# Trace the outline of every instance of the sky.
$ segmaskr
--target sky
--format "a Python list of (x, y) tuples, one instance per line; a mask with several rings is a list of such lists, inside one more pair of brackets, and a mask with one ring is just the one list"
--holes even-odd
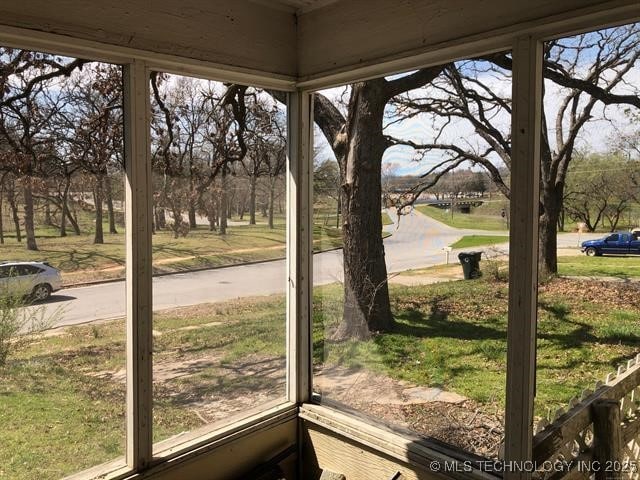
[[(593, 117), (583, 128), (577, 142), (577, 148), (601, 152), (605, 152), (615, 143), (621, 132), (627, 132), (636, 127), (630, 124), (623, 107), (597, 105)], [(395, 173), (401, 175), (419, 175), (447, 157), (445, 152), (431, 152), (421, 155), (408, 146), (396, 146), (388, 149), (383, 156), (383, 164), (395, 166)], [(431, 116), (423, 114), (388, 126), (384, 132), (396, 137), (420, 143), (433, 141), (436, 132)], [(485, 144), (475, 133), (472, 126), (467, 121), (454, 121), (445, 130), (442, 140), (446, 142), (478, 149)], [(545, 111), (549, 119), (553, 120), (560, 98), (567, 92), (547, 80), (545, 88)], [(483, 82), (506, 98), (510, 96), (511, 83), (509, 77), (499, 78), (486, 72), (478, 74)], [(619, 93), (627, 93), (640, 86), (640, 63), (626, 75), (627, 82), (618, 87)], [(347, 87), (338, 87), (320, 92), (334, 101), (348, 101), (349, 92)], [(321, 157), (332, 159), (333, 155), (321, 132), (316, 128), (315, 142), (319, 149)], [(502, 132), (509, 131), (510, 116), (505, 112), (498, 117), (497, 124)], [(196, 79), (196, 83), (203, 86), (213, 85), (220, 90), (224, 88), (221, 83)], [(175, 75), (169, 75), (164, 86), (174, 86), (180, 77)], [(387, 122), (397, 119), (392, 108), (388, 106), (387, 111), (388, 115)], [(419, 93), (426, 96), (435, 95), (434, 89), (424, 88)], [(49, 90), (54, 91), (59, 87), (54, 81)], [(572, 40), (565, 40), (565, 45), (571, 46)], [(387, 78), (392, 79), (406, 74), (399, 74)], [(556, 133), (550, 128), (551, 137)]]
[[(621, 132), (628, 132), (638, 127), (630, 123), (629, 119), (624, 112), (625, 106), (607, 106), (599, 102), (593, 111), (592, 117), (582, 129), (576, 143), (578, 149), (603, 153), (611, 149), (619, 137)], [(447, 157), (445, 152), (430, 152), (423, 158), (410, 147), (404, 146), (396, 146), (388, 149), (383, 156), (383, 164), (393, 164), (397, 175), (419, 175)], [(396, 137), (412, 140), (417, 143), (434, 141), (433, 117), (423, 114), (385, 127), (385, 132)], [(449, 125), (441, 138), (442, 142), (453, 143), (460, 146), (475, 147), (486, 145), (475, 133), (473, 128), (467, 121), (456, 121)], [(544, 105), (549, 124), (549, 134), (552, 139), (556, 136), (553, 124), (559, 103), (568, 90), (558, 86), (549, 81), (545, 81), (545, 90)], [(509, 78), (497, 78), (493, 74), (479, 73), (479, 78), (502, 96), (510, 98), (511, 82)], [(626, 82), (617, 86), (616, 93), (630, 93), (636, 88), (640, 89), (640, 62), (625, 75)], [(320, 130), (316, 128), (315, 141), (321, 158), (334, 158), (333, 154)], [(348, 101), (348, 91), (344, 86), (330, 89), (319, 92), (333, 100)], [(505, 133), (509, 131), (510, 117), (506, 111), (497, 117), (496, 123), (501, 132)], [(437, 95), (433, 88), (426, 87), (417, 92), (422, 96)], [(387, 108), (389, 120), (398, 120), (391, 108)], [(501, 163), (496, 156), (495, 163)]]

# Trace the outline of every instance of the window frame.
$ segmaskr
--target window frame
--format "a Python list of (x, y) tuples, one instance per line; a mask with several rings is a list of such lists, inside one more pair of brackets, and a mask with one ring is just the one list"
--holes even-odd
[[(324, 88), (447, 62), (467, 57), (508, 49), (524, 59), (517, 71), (523, 74), (537, 70), (539, 61), (537, 51), (543, 41), (577, 33), (640, 20), (640, 5), (611, 1), (611, 8), (606, 9), (601, 5), (511, 28), (507, 31), (486, 32), (480, 37), (459, 39), (418, 52), (409, 52), (399, 60), (387, 61), (383, 59), (370, 66), (355, 65), (351, 70), (326, 74), (314, 79), (299, 79), (175, 56), (110, 45), (56, 34), (0, 25), (0, 45), (119, 64), (124, 67), (125, 115), (125, 155), (127, 186), (126, 219), (127, 223), (127, 466), (101, 466), (67, 477), (76, 479), (93, 478), (100, 472), (106, 478), (139, 478), (167, 466), (169, 459), (187, 459), (213, 449), (219, 444), (257, 431), (267, 423), (288, 420), (310, 401), (312, 381), (311, 357), (312, 233), (311, 177), (312, 173), (313, 92)], [(289, 158), (287, 169), (288, 230), (287, 255), (287, 378), (288, 402), (173, 448), (167, 455), (153, 457), (151, 437), (151, 284), (150, 191), (149, 116), (148, 111), (149, 91), (148, 72), (155, 70), (221, 81), (246, 84), (288, 92)], [(529, 266), (510, 280), (509, 326), (508, 355), (507, 418), (514, 421), (507, 429), (506, 460), (529, 460), (531, 456), (533, 384), (535, 360), (531, 355), (535, 332), (535, 313), (531, 311), (531, 298), (536, 298), (537, 277), (533, 275), (538, 252), (532, 248), (534, 237), (527, 233), (534, 224), (537, 205), (534, 186), (512, 203), (510, 239), (513, 257)], [(524, 116), (513, 125), (530, 127), (535, 104), (524, 94), (533, 92), (537, 98), (536, 87), (517, 81), (514, 74), (514, 101)], [(535, 173), (537, 166), (535, 129), (526, 128), (517, 154), (524, 159), (534, 156), (534, 162), (523, 162), (521, 166)], [(348, 428), (353, 438), (360, 438), (357, 422)], [(513, 336), (513, 331), (524, 323), (528, 328), (521, 336)], [(529, 478), (525, 475), (508, 473), (505, 478)], [(526, 299), (516, 296), (516, 289), (525, 293)], [(329, 412), (331, 408), (312, 406)], [(521, 185), (527, 184), (521, 174)]]
[[(153, 453), (152, 424), (153, 407), (152, 362), (152, 256), (151, 213), (152, 201), (150, 138), (150, 94), (149, 75), (152, 70), (216, 81), (242, 84), (287, 92), (287, 118), (288, 129), (298, 124), (298, 120), (291, 121), (291, 105), (300, 103), (294, 79), (284, 76), (272, 76), (244, 69), (216, 65), (190, 59), (120, 47), (46, 33), (0, 25), (0, 45), (73, 57), (88, 58), (92, 61), (115, 64), (122, 67), (123, 85), (125, 185), (126, 311), (126, 448), (123, 461), (119, 459), (70, 475), (67, 479), (103, 478), (118, 479), (150, 473), (173, 459), (187, 459), (213, 448), (222, 441), (227, 442), (275, 423), (286, 421), (297, 415), (297, 406), (303, 397), (298, 392), (305, 390), (297, 381), (302, 375), (298, 368), (299, 361), (290, 361), (292, 352), (299, 343), (299, 335), (304, 333), (293, 319), (301, 318), (297, 313), (300, 301), (304, 302), (302, 283), (291, 280), (296, 273), (297, 248), (289, 248), (297, 236), (289, 222), (296, 222), (295, 226), (301, 226), (305, 220), (297, 215), (298, 208), (288, 208), (287, 229), (287, 275), (282, 279), (287, 285), (287, 309), (286, 313), (287, 345), (287, 383), (285, 401), (267, 403), (263, 410), (227, 425), (214, 424), (197, 429), (197, 435), (181, 439), (175, 444), (166, 443), (161, 451)], [(296, 187), (303, 178), (292, 165), (292, 157), (306, 162), (306, 156), (293, 145), (288, 131), (287, 188), (287, 205), (299, 204), (300, 188)]]
[[(533, 25), (507, 35), (444, 45), (441, 51), (429, 51), (411, 58), (424, 60), (411, 63), (404, 59), (387, 63), (387, 70), (381, 67), (384, 63), (359, 68), (355, 72), (340, 72), (320, 78), (304, 80), (298, 84), (310, 93), (363, 80), (436, 65), (503, 50), (510, 50), (514, 59), (512, 87), (512, 133), (513, 150), (512, 171), (512, 196), (510, 204), (509, 260), (510, 266), (509, 290), (507, 339), (507, 367), (505, 418), (504, 462), (524, 462), (533, 460), (533, 414), (535, 397), (538, 283), (538, 237), (541, 115), (542, 109), (542, 54), (544, 42), (581, 33), (640, 21), (640, 5), (619, 7), (551, 21), (547, 24)], [(372, 427), (361, 420), (355, 419), (346, 426), (339, 421), (347, 410), (313, 401), (302, 405), (301, 414), (304, 420), (331, 429), (337, 433), (370, 445), (366, 432)], [(442, 453), (438, 447), (434, 448), (426, 440), (405, 446), (398, 458), (402, 460), (420, 450), (430, 460), (438, 460)], [(504, 480), (531, 479), (532, 472), (504, 471)], [(389, 428), (398, 433), (403, 429), (391, 427), (384, 429), (378, 426), (377, 430), (382, 439)], [(426, 467), (425, 462), (416, 462), (418, 466)], [(372, 445), (382, 451), (381, 445)]]

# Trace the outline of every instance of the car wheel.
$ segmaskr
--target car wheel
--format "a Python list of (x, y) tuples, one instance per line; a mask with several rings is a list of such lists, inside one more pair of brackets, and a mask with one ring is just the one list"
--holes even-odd
[(597, 250), (593, 247), (588, 247), (585, 251), (586, 255), (592, 257), (597, 255)]
[(42, 301), (46, 300), (50, 297), (52, 289), (50, 285), (46, 284), (40, 284), (33, 288), (32, 296), (33, 300), (38, 301)]

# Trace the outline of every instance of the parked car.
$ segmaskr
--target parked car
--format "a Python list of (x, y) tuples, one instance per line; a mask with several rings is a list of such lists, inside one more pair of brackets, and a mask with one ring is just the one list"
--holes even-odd
[(582, 242), (580, 250), (589, 256), (599, 256), (605, 254), (640, 254), (640, 239), (637, 233), (623, 232), (616, 232), (600, 239)]
[(35, 301), (42, 301), (48, 299), (52, 292), (59, 291), (62, 287), (62, 280), (60, 271), (45, 262), (24, 262), (17, 261), (13, 262), (0, 262), (0, 292), (8, 292), (12, 294), (21, 293)]

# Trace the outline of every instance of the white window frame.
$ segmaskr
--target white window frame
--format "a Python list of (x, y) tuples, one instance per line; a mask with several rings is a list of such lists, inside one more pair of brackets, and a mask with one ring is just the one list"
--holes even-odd
[[(312, 172), (313, 92), (324, 88), (502, 50), (511, 50), (514, 55), (514, 132), (523, 131), (522, 135), (514, 135), (514, 168), (519, 172), (514, 184), (519, 186), (511, 203), (511, 257), (522, 271), (510, 276), (508, 343), (506, 460), (531, 460), (533, 374), (535, 370), (535, 351), (537, 235), (537, 185), (524, 179), (537, 178), (539, 170), (539, 124), (537, 111), (540, 93), (536, 81), (529, 81), (540, 69), (540, 44), (545, 40), (640, 20), (640, 5), (611, 4), (611, 9), (588, 8), (580, 15), (544, 19), (509, 30), (489, 33), (480, 38), (460, 39), (405, 58), (300, 82), (295, 78), (100, 43), (59, 35), (0, 25), (0, 45), (9, 46), (124, 65), (125, 99), (125, 138), (127, 182), (127, 455), (127, 466), (103, 468), (104, 478), (134, 478), (162, 468), (172, 459), (188, 459), (214, 449), (221, 443), (256, 432), (275, 422), (287, 421), (298, 414), (298, 405), (318, 414), (314, 416), (319, 424), (330, 422), (333, 414), (331, 408), (306, 405), (311, 395), (312, 295)], [(151, 436), (152, 389), (151, 338), (152, 318), (151, 289), (151, 247), (149, 121), (149, 96), (148, 73), (152, 70), (288, 91), (289, 158), (287, 176), (288, 225), (287, 264), (287, 402), (223, 428), (216, 429), (153, 456)], [(353, 439), (376, 428), (354, 419), (347, 429)], [(77, 473), (73, 478), (93, 478), (102, 467), (98, 466), (88, 471)], [(420, 449), (425, 458), (438, 458), (438, 452)], [(504, 478), (529, 478), (525, 475), (508, 474)], [(410, 443), (403, 455), (408, 456), (412, 447)]]
[[(310, 384), (297, 380), (308, 376), (297, 367), (305, 362), (300, 360), (311, 350), (299, 349), (300, 335), (307, 335), (306, 322), (295, 321), (305, 316), (298, 314), (298, 309), (305, 308), (308, 277), (294, 266), (305, 246), (295, 247), (296, 233), (310, 219), (309, 215), (298, 215), (300, 208), (289, 209), (287, 221), (287, 273), (282, 280), (287, 286), (287, 385), (284, 400), (262, 405), (252, 414), (229, 424), (214, 424), (197, 429), (193, 434), (180, 437), (178, 443), (160, 442), (162, 449), (155, 452), (152, 437), (153, 402), (152, 393), (153, 308), (152, 295), (152, 201), (150, 138), (150, 71), (159, 71), (223, 82), (243, 84), (288, 92), (287, 116), (294, 114), (294, 121), (288, 120), (287, 205), (309, 204), (299, 198), (308, 188), (308, 170), (300, 167), (306, 164), (306, 147), (301, 150), (297, 147), (301, 132), (296, 130), (309, 99), (295, 90), (295, 78), (272, 76), (248, 70), (215, 65), (195, 60), (113, 46), (51, 34), (0, 25), (0, 45), (117, 64), (123, 67), (124, 144), (125, 151), (126, 291), (126, 442), (125, 461), (115, 460), (72, 475), (67, 479), (104, 478), (110, 479), (129, 478), (133, 474), (162, 468), (162, 464), (176, 459), (185, 460), (212, 449), (217, 445), (296, 417), (298, 403), (305, 400), (304, 392)], [(291, 352), (296, 352), (295, 361), (291, 361)], [(292, 131), (297, 135), (292, 143)]]
[[(512, 135), (512, 195), (510, 205), (510, 262), (507, 344), (507, 364), (505, 422), (505, 461), (522, 463), (533, 459), (532, 447), (536, 360), (538, 265), (538, 240), (540, 144), (542, 96), (542, 46), (545, 41), (614, 26), (640, 21), (640, 5), (622, 5), (605, 11), (597, 10), (570, 17), (562, 17), (546, 23), (533, 23), (516, 32), (497, 33), (492, 37), (472, 40), (465, 42), (456, 41), (413, 57), (359, 68), (355, 71), (332, 74), (325, 77), (302, 81), (298, 85), (312, 92), (409, 70), (414, 70), (499, 51), (511, 51), (513, 58), (512, 100), (513, 104), (512, 121)], [(302, 418), (383, 452), (394, 436), (382, 427), (372, 427), (380, 440), (372, 441), (370, 423), (353, 415), (346, 422), (344, 414), (338, 407), (316, 404), (303, 404), (301, 411)], [(442, 451), (433, 448), (429, 441), (415, 440), (403, 446), (393, 456), (402, 461), (412, 458), (416, 465), (428, 469), (428, 461), (441, 459)], [(508, 480), (528, 480), (532, 472), (505, 471), (503, 479)], [(477, 472), (482, 478), (487, 473)]]

